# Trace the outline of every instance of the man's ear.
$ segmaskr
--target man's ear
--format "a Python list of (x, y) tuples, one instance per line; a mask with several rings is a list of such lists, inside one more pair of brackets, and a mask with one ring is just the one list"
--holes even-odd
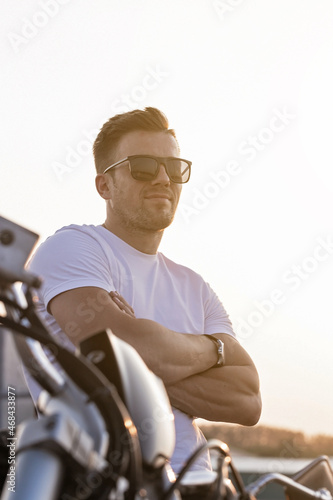
[(98, 192), (101, 197), (106, 200), (111, 199), (111, 191), (109, 185), (109, 183), (113, 180), (106, 174), (97, 174), (95, 180), (95, 185)]

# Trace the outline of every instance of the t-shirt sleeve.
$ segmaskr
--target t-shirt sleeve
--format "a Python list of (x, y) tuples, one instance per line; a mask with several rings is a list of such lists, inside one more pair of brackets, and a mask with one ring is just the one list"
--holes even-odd
[(232, 324), (226, 311), (222, 303), (216, 294), (206, 282), (205, 299), (205, 328), (204, 333), (209, 334), (222, 333), (226, 333), (236, 337), (232, 327)]
[(109, 292), (114, 289), (114, 287), (107, 260), (99, 242), (89, 234), (73, 229), (66, 229), (59, 231), (42, 243), (31, 260), (28, 267), (30, 271), (42, 278), (43, 282), (42, 286), (38, 293), (46, 308), (51, 300), (60, 293), (76, 288), (89, 286), (102, 288)]

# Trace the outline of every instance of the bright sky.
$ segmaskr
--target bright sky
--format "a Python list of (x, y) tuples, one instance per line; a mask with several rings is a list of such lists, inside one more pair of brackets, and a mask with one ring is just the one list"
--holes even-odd
[(72, 223), (101, 223), (104, 219), (104, 204), (95, 191), (91, 144), (101, 124), (115, 113), (147, 105), (162, 108), (177, 133), (183, 156), (193, 161), (193, 180), (183, 188), (182, 201), (174, 224), (166, 232), (160, 249), (169, 257), (196, 270), (215, 288), (229, 313), (240, 341), (252, 356), (260, 372), (263, 400), (262, 424), (282, 426), (311, 433), (333, 433), (333, 314), (332, 310), (333, 234), (332, 222), (333, 8), (332, 0), (167, 0), (98, 0), (45, 0), (18, 2), (2, 0), (0, 20), (1, 35), (0, 58), (2, 71), (0, 101), (1, 125), (1, 161), (0, 214), (39, 233), (42, 241), (59, 227)]

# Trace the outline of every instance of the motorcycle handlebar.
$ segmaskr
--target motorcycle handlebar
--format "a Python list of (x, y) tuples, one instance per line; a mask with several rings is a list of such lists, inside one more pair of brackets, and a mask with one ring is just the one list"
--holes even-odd
[(283, 486), (288, 487), (292, 490), (302, 494), (304, 499), (309, 499), (332, 500), (332, 496), (328, 490), (324, 489), (315, 491), (305, 486), (282, 474), (278, 473), (270, 473), (260, 478), (246, 487), (247, 491), (249, 495), (256, 498), (259, 492), (270, 483), (277, 483)]

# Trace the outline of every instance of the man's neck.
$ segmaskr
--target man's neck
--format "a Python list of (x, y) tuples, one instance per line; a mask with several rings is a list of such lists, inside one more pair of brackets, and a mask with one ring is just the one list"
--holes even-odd
[(152, 232), (138, 229), (129, 231), (128, 229), (121, 226), (116, 225), (109, 221), (105, 221), (102, 225), (108, 230), (124, 241), (126, 243), (134, 248), (140, 252), (153, 255), (156, 254), (163, 235), (163, 230)]

